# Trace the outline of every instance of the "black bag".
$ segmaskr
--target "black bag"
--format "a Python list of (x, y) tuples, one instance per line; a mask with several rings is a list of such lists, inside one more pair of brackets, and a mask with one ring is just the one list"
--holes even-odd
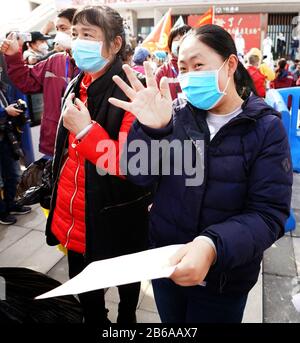
[(42, 207), (46, 208), (50, 208), (50, 201), (52, 189), (52, 160), (50, 159), (41, 158), (41, 159), (34, 162), (25, 170), (21, 177), (21, 180), (18, 186), (17, 193), (17, 204), (22, 205), (32, 205), (38, 203), (40, 203)]
[(44, 324), (49, 323), (82, 323), (83, 319), (82, 309), (80, 304), (74, 296), (66, 296), (39, 300), (35, 300), (34, 298), (61, 285), (61, 283), (51, 278), (44, 274), (25, 268), (0, 268), (1, 285), (0, 316), (0, 324), (9, 323), (40, 323)]

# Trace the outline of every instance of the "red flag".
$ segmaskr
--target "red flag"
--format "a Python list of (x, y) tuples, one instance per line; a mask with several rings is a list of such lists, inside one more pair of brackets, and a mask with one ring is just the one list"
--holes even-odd
[(212, 7), (200, 17), (194, 26), (194, 28), (195, 28), (208, 24), (213, 24), (214, 22), (214, 7)]
[(146, 48), (151, 52), (153, 52), (157, 50), (161, 50), (168, 51), (168, 38), (172, 27), (171, 16), (171, 7), (166, 14), (164, 16), (154, 28), (152, 32), (147, 36), (142, 44), (142, 46)]

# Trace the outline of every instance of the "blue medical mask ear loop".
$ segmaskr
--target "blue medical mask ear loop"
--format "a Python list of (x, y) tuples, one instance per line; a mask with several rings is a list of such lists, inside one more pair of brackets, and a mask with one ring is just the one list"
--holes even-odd
[(226, 59), (221, 66), (217, 71), (218, 77), (217, 75), (217, 80), (218, 84), (217, 84), (219, 92), (220, 93), (224, 94), (222, 95), (227, 95), (226, 91), (228, 87), (231, 77), (229, 76), (225, 87), (223, 91), (220, 90), (219, 85), (219, 74), (220, 70), (224, 67), (225, 63), (229, 60), (227, 59)]

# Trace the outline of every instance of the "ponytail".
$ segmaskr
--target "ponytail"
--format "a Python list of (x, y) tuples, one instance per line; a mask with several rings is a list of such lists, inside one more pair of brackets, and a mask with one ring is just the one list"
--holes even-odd
[(256, 95), (257, 95), (256, 89), (254, 85), (253, 81), (248, 72), (244, 66), (240, 61), (238, 61), (238, 65), (234, 75), (234, 78), (236, 89), (240, 97), (244, 100), (249, 97), (252, 92)]
[(24, 42), (22, 46), (22, 53), (23, 53), (28, 50), (29, 46), (28, 45), (29, 43), (28, 42)]

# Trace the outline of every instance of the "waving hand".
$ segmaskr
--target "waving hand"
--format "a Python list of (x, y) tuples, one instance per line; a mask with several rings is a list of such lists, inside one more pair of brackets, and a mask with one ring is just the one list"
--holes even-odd
[(124, 65), (123, 68), (131, 85), (131, 87), (124, 82), (120, 77), (116, 76), (113, 77), (114, 82), (120, 87), (130, 100), (130, 102), (122, 101), (115, 98), (110, 98), (109, 102), (114, 105), (134, 114), (141, 124), (157, 129), (165, 127), (171, 121), (172, 107), (172, 99), (170, 93), (169, 86), (166, 78), (161, 78), (160, 87), (158, 87), (149, 62), (145, 62), (144, 64), (146, 76), (147, 87), (145, 88), (139, 80), (132, 69), (128, 65)]

